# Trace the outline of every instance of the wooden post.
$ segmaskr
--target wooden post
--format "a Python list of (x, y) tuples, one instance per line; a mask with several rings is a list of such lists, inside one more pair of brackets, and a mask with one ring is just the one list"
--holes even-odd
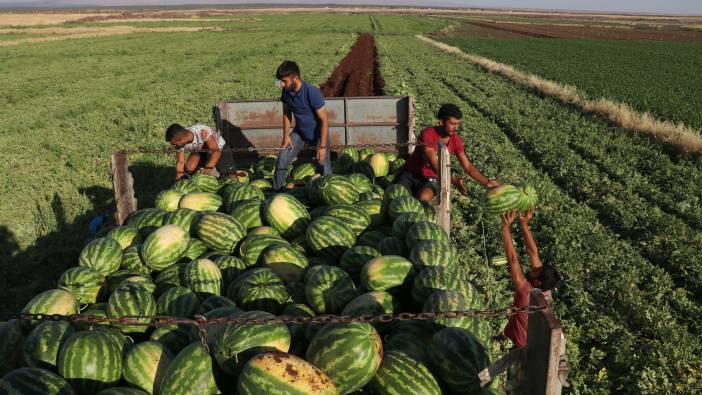
[(450, 237), (450, 219), (451, 203), (450, 199), (451, 175), (451, 167), (450, 158), (447, 146), (443, 143), (440, 143), (439, 152), (439, 175), (438, 173), (439, 189), (438, 193), (439, 203), (436, 215), (438, 225), (442, 227)]
[(122, 225), (128, 216), (137, 209), (137, 201), (134, 195), (132, 174), (128, 171), (128, 163), (126, 151), (121, 150), (114, 153), (111, 157), (111, 174), (116, 207), (115, 220), (118, 225)]

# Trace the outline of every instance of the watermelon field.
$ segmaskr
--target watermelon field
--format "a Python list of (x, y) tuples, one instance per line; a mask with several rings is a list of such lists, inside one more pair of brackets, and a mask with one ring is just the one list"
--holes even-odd
[[(350, 150), (340, 153), (333, 176), (315, 178), (313, 167), (298, 163), (289, 176), (303, 185), (273, 197), (268, 184), (276, 161), (268, 157), (248, 169), (249, 179), (226, 184), (205, 176), (173, 184), (173, 155), (136, 153), (129, 156), (139, 210), (122, 226), (90, 234), (90, 221), (104, 214), (110, 221), (115, 205), (109, 173), (110, 154), (119, 149), (164, 149), (163, 132), (169, 124), (212, 123), (211, 106), (215, 101), (276, 98), (275, 69), (284, 58), (298, 61), (304, 79), (317, 86), (329, 81), (362, 32), (373, 35), (385, 95), (411, 95), (415, 101), (417, 127), (433, 124), (437, 107), (450, 101), (464, 113), (460, 132), (469, 158), (487, 176), (509, 184), (533, 186), (539, 195), (535, 218), (530, 223), (544, 260), (558, 268), (566, 284), (554, 297), (554, 309), (565, 329), (570, 367), (565, 393), (698, 393), (702, 386), (702, 159), (638, 133), (624, 129), (471, 64), (416, 37), (424, 35), (583, 89), (590, 94), (623, 101), (663, 118), (699, 126), (693, 99), (683, 100), (663, 87), (696, 90), (694, 66), (702, 53), (702, 44), (599, 40), (576, 43), (567, 52), (608, 66), (606, 77), (583, 75), (553, 52), (553, 42), (450, 37), (435, 33), (458, 22), (445, 16), (340, 13), (214, 15), (206, 20), (129, 21), (129, 26), (174, 30), (77, 38), (0, 47), (0, 172), (0, 312), (92, 314), (112, 319), (133, 314), (264, 320), (280, 315), (365, 314), (505, 308), (514, 300), (508, 267), (491, 258), (503, 255), (499, 217), (487, 212), (481, 186), (468, 181), (469, 196), (453, 196), (450, 239), (433, 221), (433, 210), (390, 184), (403, 159), (372, 151)], [(474, 373), (508, 352), (513, 344), (501, 335), (508, 317), (385, 323), (217, 325), (207, 327), (208, 354), (194, 329), (184, 325), (150, 328), (111, 323), (0, 322), (0, 392), (33, 387), (17, 393), (87, 394), (274, 393), (284, 388), (305, 393), (479, 393)], [(654, 66), (666, 71), (653, 86), (615, 75), (634, 64), (648, 71)], [(85, 21), (60, 25), (71, 29), (113, 27), (127, 23)], [(508, 378), (503, 374), (482, 392), (498, 394)], [(527, 262), (520, 233), (513, 231), (522, 263)], [(306, 379), (297, 381), (279, 367), (286, 365)], [(43, 34), (12, 31), (11, 35), (24, 38)], [(643, 57), (642, 51), (668, 55)], [(209, 30), (176, 31), (185, 27)]]

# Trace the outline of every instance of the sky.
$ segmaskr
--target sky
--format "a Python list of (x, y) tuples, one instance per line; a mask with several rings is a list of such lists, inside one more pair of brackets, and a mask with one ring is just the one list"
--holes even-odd
[(702, 0), (571, 0), (567, 1), (547, 0), (442, 0), (435, 1), (415, 0), (285, 0), (244, 1), (228, 0), (134, 0), (0, 0), (0, 7), (17, 6), (40, 6), (51, 7), (74, 6), (123, 6), (156, 5), (210, 4), (265, 3), (290, 3), (311, 5), (323, 3), (352, 4), (433, 6), (452, 7), (486, 7), (573, 10), (592, 11), (644, 13), (685, 14), (702, 15)]

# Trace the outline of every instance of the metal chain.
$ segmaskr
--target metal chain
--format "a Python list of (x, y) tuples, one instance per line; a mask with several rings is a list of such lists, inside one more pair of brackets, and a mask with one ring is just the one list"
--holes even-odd
[[(408, 142), (396, 143), (355, 144), (347, 145), (332, 145), (328, 147), (332, 150), (336, 150), (348, 147), (353, 148), (398, 148), (412, 146), (421, 146), (428, 145), (420, 142)], [(220, 150), (220, 152), (241, 152), (245, 153), (258, 152), (275, 152), (289, 149), (291, 147), (243, 147), (239, 148), (235, 147), (225, 147)], [(173, 152), (173, 148), (138, 149), (126, 149), (121, 151), (127, 154), (168, 154)], [(301, 149), (304, 151), (314, 151), (318, 148), (314, 146), (306, 145)], [(194, 150), (186, 150), (183, 152), (210, 152), (210, 150), (204, 149), (198, 149)], [(433, 145), (437, 144), (429, 144)]]

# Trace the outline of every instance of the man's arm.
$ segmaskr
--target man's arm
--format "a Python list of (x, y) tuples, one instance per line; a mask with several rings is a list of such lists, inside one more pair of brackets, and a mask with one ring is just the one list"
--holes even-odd
[(319, 146), (317, 153), (317, 160), (320, 164), (325, 160), (326, 156), (327, 143), (328, 129), (328, 116), (327, 111), (325, 106), (315, 110), (321, 125), (321, 132)]
[(292, 143), (289, 135), (290, 127), (292, 123), (292, 112), (287, 104), (283, 103), (283, 134), (282, 147), (287, 147), (293, 144)]
[(459, 152), (457, 155), (459, 162), (466, 173), (477, 182), (487, 188), (497, 186), (497, 181), (489, 179), (480, 172), (472, 163), (464, 152)]
[(529, 228), (528, 222), (533, 216), (534, 208), (529, 209), (525, 215), (519, 214), (520, 225), (524, 240), (526, 250), (529, 257), (530, 262), (532, 269), (539, 268), (543, 266), (539, 256), (538, 247), (536, 242)]
[(509, 268), (514, 289), (516, 290), (523, 289), (521, 288), (529, 285), (522, 271), (514, 244), (513, 244), (510, 226), (514, 220), (516, 215), (516, 210), (509, 212), (502, 215), (502, 237), (506, 256), (509, 264)]
[(176, 181), (181, 179), (184, 176), (185, 172), (185, 153), (182, 151), (177, 151), (176, 154)]
[(205, 173), (209, 173), (215, 166), (219, 160), (221, 153), (220, 149), (214, 136), (211, 136), (207, 139), (206, 144), (207, 148), (210, 152), (208, 158), (208, 160), (204, 167)]

